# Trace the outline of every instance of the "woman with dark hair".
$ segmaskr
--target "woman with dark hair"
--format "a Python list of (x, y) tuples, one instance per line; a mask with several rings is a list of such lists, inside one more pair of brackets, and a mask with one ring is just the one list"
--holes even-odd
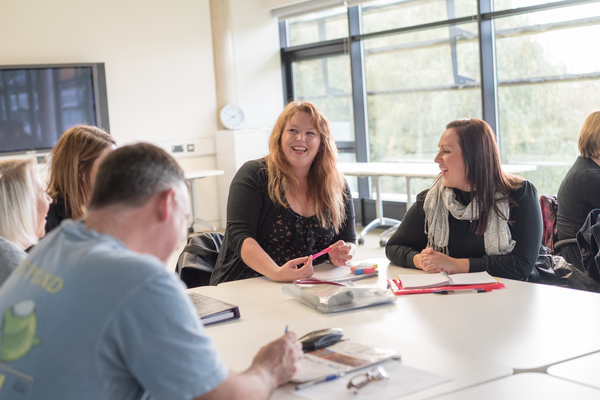
[(407, 212), (399, 228), (386, 244), (386, 256), (391, 262), (404, 267), (419, 268), (431, 273), (441, 272), (456, 273), (487, 271), (493, 276), (524, 280), (530, 275), (540, 249), (542, 230), (541, 213), (536, 189), (532, 184), (519, 177), (507, 174), (502, 170), (494, 133), (486, 122), (478, 119), (467, 119), (450, 122), (439, 140), (439, 151), (434, 160), (440, 167), (441, 172), (431, 188), (419, 194), (416, 202)]
[[(578, 144), (580, 155), (565, 176), (559, 188), (557, 197), (558, 205), (558, 212), (556, 222), (557, 240), (574, 238), (582, 227), (589, 213), (596, 208), (600, 208), (600, 111), (594, 111), (586, 119), (579, 135)], [(578, 243), (562, 245), (555, 254), (563, 256), (570, 263), (582, 270), (584, 269)]]
[(86, 213), (91, 191), (98, 167), (102, 159), (115, 148), (116, 142), (108, 133), (98, 127), (86, 125), (77, 125), (67, 130), (59, 139), (49, 156), (50, 174), (47, 191), (53, 201), (47, 216), (46, 232), (49, 232), (60, 224), (63, 219), (71, 218), (76, 220), (82, 218)]
[(227, 223), (223, 243), (210, 282), (213, 286), (221, 282), (255, 277), (263, 275), (275, 281), (287, 282), (312, 276), (313, 271), (313, 260), (311, 255), (331, 246), (332, 250), (318, 261), (329, 259), (334, 265), (341, 266), (347, 264), (355, 252), (355, 239), (354, 212), (350, 190), (342, 174), (337, 167), (337, 149), (327, 119), (313, 104), (303, 101), (296, 101), (288, 104), (276, 122), (269, 140), (269, 153), (265, 158), (247, 162), (238, 171), (231, 184), (227, 208)]

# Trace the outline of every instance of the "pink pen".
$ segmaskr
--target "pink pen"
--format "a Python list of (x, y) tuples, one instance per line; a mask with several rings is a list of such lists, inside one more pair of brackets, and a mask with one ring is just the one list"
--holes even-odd
[(314, 255), (313, 256), (313, 260), (323, 255), (328, 253), (328, 252), (332, 250), (332, 247), (330, 246), (328, 247), (320, 252), (319, 252)]

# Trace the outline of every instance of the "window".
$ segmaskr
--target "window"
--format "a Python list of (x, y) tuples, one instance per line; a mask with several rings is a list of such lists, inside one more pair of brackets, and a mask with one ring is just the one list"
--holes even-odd
[(396, 1), (385, 0), (381, 1), (370, 2), (365, 5), (363, 11), (363, 33), (369, 33), (424, 24), (462, 17), (475, 15), (477, 12), (477, 2), (470, 0), (408, 0)]
[(503, 162), (516, 164), (525, 163), (537, 164), (538, 169), (527, 176), (535, 183), (539, 193), (556, 193), (562, 179), (579, 154), (577, 144), (579, 132), (587, 115), (600, 107), (600, 53), (596, 51), (597, 39), (600, 35), (600, 3), (583, 5), (496, 19), (496, 40), (498, 75), (498, 96), (501, 151)]
[[(470, 23), (457, 26), (453, 25), (365, 40), (365, 63), (368, 101), (370, 160), (380, 162), (433, 161), (437, 151), (437, 142), (447, 123), (459, 117), (481, 117), (481, 106), (478, 35), (476, 24)], [(406, 180), (402, 178), (382, 178), (381, 189), (383, 193), (406, 193)], [(415, 190), (430, 187), (431, 180), (415, 180)]]
[(294, 62), (292, 65), (295, 97), (314, 102), (327, 117), (331, 124), (332, 131), (337, 143), (344, 143), (343, 149), (353, 151), (347, 155), (351, 157), (346, 161), (354, 161), (354, 134), (352, 112), (352, 105), (350, 73), (350, 62), (347, 54)]
[(289, 27), (289, 37), (290, 45), (295, 46), (311, 43), (319, 42), (346, 37), (348, 36), (348, 22), (346, 10), (343, 6), (323, 12), (288, 19)]
[[(458, 118), (476, 117), (485, 119), (496, 129), (502, 161), (508, 164), (536, 164), (537, 171), (523, 173), (524, 177), (534, 183), (540, 193), (556, 193), (564, 175), (578, 154), (577, 145), (578, 134), (587, 115), (600, 107), (600, 54), (597, 50), (597, 39), (600, 35), (600, 1), (575, 0), (551, 1), (529, 0), (378, 0), (351, 7), (345, 12), (348, 29), (345, 34), (323, 36), (282, 48), (282, 61), (288, 67), (286, 96), (310, 98), (322, 103), (325, 112), (346, 123), (354, 131), (335, 138), (342, 143), (353, 139), (357, 160), (384, 161), (432, 161), (437, 149), (437, 142), (447, 123)], [(404, 179), (381, 180), (384, 199), (395, 199), (397, 193), (406, 193)], [(304, 19), (303, 24), (326, 25), (342, 19), (340, 14), (316, 14)], [(428, 187), (431, 181), (415, 182), (413, 192)], [(371, 194), (368, 190), (360, 189), (360, 198), (370, 198)], [(292, 35), (291, 19), (288, 32), (283, 34)], [(339, 84), (342, 70), (345, 84)], [(361, 108), (366, 116), (361, 123)], [(307, 66), (314, 64), (312, 73)]]

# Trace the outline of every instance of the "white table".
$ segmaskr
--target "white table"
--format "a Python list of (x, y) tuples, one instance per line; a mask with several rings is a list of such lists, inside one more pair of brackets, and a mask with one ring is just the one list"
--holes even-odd
[(215, 232), (217, 228), (197, 216), (196, 202), (195, 197), (195, 182), (197, 179), (201, 179), (209, 177), (223, 175), (225, 171), (221, 170), (199, 170), (197, 171), (193, 171), (185, 174), (185, 178), (189, 185), (190, 198), (192, 206), (192, 218), (189, 230), (191, 234), (193, 231), (193, 226), (196, 222), (206, 226), (210, 228)]
[[(408, 210), (412, 204), (412, 195), (411, 178), (436, 178), (440, 172), (438, 163), (415, 163), (405, 162), (401, 163), (381, 162), (374, 162), (370, 163), (362, 162), (355, 163), (337, 163), (339, 169), (346, 175), (361, 177), (371, 177), (376, 197), (376, 218), (363, 228), (359, 235), (358, 243), (363, 244), (365, 235), (373, 229), (382, 226), (392, 226), (393, 228), (383, 233), (380, 242), (380, 246), (385, 246), (384, 236), (394, 231), (401, 221), (391, 218), (387, 218), (383, 216), (383, 203), (379, 181), (382, 176), (406, 177), (407, 195), (406, 210)], [(536, 170), (537, 165), (522, 165), (513, 164), (509, 165), (503, 165), (503, 169), (508, 173), (517, 173)]]
[(525, 400), (538, 399), (553, 400), (576, 399), (600, 399), (600, 390), (573, 383), (544, 374), (536, 373), (523, 373), (511, 376), (445, 395), (435, 398), (441, 400), (479, 400), (483, 399), (490, 400)]
[[(264, 277), (225, 283), (215, 287), (200, 287), (193, 290), (239, 306), (242, 316), (241, 320), (208, 327), (207, 332), (214, 340), (225, 362), (237, 372), (247, 368), (259, 347), (281, 335), (287, 325), (299, 335), (318, 329), (337, 326), (344, 329), (349, 339), (395, 349), (402, 355), (403, 362), (410, 366), (452, 376), (452, 381), (413, 394), (405, 398), (424, 398), (447, 393), (509, 375), (513, 372), (545, 372), (548, 366), (577, 357), (600, 351), (600, 321), (597, 317), (597, 311), (600, 307), (600, 294), (502, 279), (507, 288), (486, 293), (460, 293), (448, 295), (425, 294), (398, 296), (394, 304), (334, 314), (322, 314), (302, 304), (281, 292), (282, 284), (273, 282)], [(418, 270), (401, 268), (391, 265), (384, 259), (375, 259), (380, 268), (380, 276), (358, 282), (376, 285), (384, 285), (388, 276), (396, 277), (398, 273), (423, 273)], [(275, 398), (295, 399), (289, 385), (278, 390)], [(576, 340), (560, 340), (556, 338), (576, 338)]]
[[(591, 386), (600, 389), (600, 353), (595, 353), (590, 355), (578, 358), (552, 366), (548, 370), (548, 374), (575, 382)], [(577, 338), (573, 338), (573, 340), (578, 340)], [(567, 338), (562, 338), (567, 340)]]

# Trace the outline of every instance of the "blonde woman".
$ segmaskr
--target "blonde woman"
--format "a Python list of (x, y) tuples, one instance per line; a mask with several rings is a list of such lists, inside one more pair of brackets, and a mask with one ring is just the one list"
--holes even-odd
[(48, 185), (48, 193), (54, 201), (48, 214), (48, 221), (45, 232), (49, 232), (60, 224), (63, 219), (81, 219), (86, 213), (91, 191), (98, 167), (102, 159), (115, 148), (116, 142), (108, 133), (98, 127), (86, 125), (77, 125), (67, 130), (59, 139), (49, 156), (50, 174)]
[(331, 245), (332, 249), (328, 254), (318, 258), (317, 263), (328, 259), (336, 266), (346, 265), (351, 259), (355, 251), (355, 215), (349, 188), (342, 174), (337, 168), (337, 149), (327, 119), (312, 103), (297, 100), (288, 104), (278, 119), (269, 139), (269, 153), (265, 158), (248, 162), (240, 168), (233, 180), (230, 189), (227, 210), (227, 223), (223, 244), (211, 280), (212, 286), (222, 282), (265, 275), (274, 281), (286, 282), (313, 276), (313, 255)]
[(0, 286), (26, 255), (25, 250), (37, 243), (39, 238), (43, 237), (45, 233), (46, 216), (52, 199), (45, 193), (43, 185), (37, 173), (36, 173), (33, 159), (7, 159), (0, 161)]
[[(594, 111), (587, 117), (581, 130), (578, 143), (580, 154), (564, 178), (559, 188), (557, 199), (559, 204), (556, 224), (558, 241), (576, 237), (577, 233), (582, 227), (589, 213), (596, 208), (600, 208), (600, 111)], [(583, 270), (582, 258), (577, 243), (562, 245), (556, 254), (563, 256), (570, 263)]]

